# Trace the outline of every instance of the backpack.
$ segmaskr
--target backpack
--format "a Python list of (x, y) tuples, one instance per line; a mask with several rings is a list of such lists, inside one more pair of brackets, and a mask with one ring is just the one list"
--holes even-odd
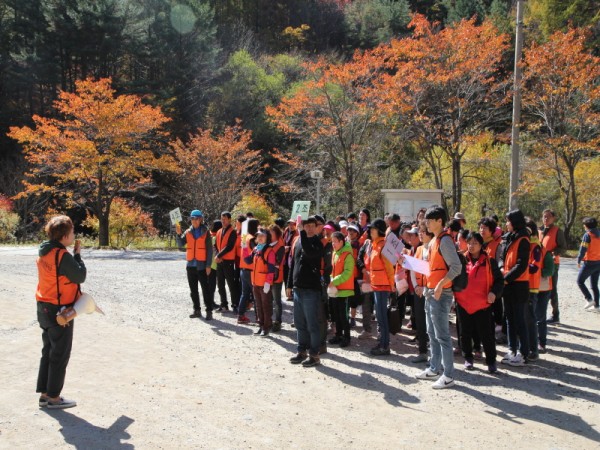
[[(467, 262), (465, 255), (458, 251), (456, 252), (461, 263), (461, 271), (459, 275), (455, 277), (452, 281), (452, 292), (460, 292), (467, 288), (468, 283)], [(443, 257), (441, 250), (441, 245), (439, 250)], [(447, 263), (446, 265), (447, 269), (448, 267)]]

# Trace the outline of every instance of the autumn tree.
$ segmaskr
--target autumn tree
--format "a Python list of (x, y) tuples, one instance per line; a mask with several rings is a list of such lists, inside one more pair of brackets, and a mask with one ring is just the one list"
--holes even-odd
[(111, 205), (116, 196), (134, 193), (152, 183), (152, 171), (174, 170), (173, 160), (161, 151), (167, 137), (161, 128), (168, 120), (159, 109), (144, 104), (139, 97), (128, 95), (115, 96), (110, 79), (90, 80), (76, 82), (75, 93), (61, 92), (54, 106), (62, 118), (47, 118), (33, 115), (34, 127), (11, 127), (9, 135), (23, 145), (26, 159), (30, 165), (24, 190), (19, 196), (27, 196), (49, 192), (55, 196), (64, 198), (70, 205), (77, 205), (90, 211), (99, 219), (99, 245), (104, 246), (109, 245), (109, 221)]
[(597, 155), (600, 145), (600, 58), (594, 56), (585, 48), (585, 33), (581, 30), (571, 29), (566, 32), (555, 32), (546, 43), (540, 45), (533, 43), (524, 53), (524, 74), (523, 105), (532, 121), (528, 128), (534, 139), (532, 146), (536, 156), (553, 170), (555, 179), (564, 198), (565, 235), (568, 237), (575, 221), (578, 209), (577, 187), (575, 173), (579, 164)]
[(413, 143), (422, 153), (423, 158), (432, 170), (437, 188), (442, 189), (441, 168), (441, 151), (448, 156), (452, 167), (452, 207), (457, 211), (461, 209), (463, 176), (460, 164), (468, 147), (467, 142), (482, 133), (503, 125), (509, 117), (509, 110), (506, 106), (508, 86), (508, 81), (501, 73), (502, 55), (508, 48), (507, 37), (499, 33), (491, 23), (486, 21), (480, 26), (475, 25), (475, 19), (460, 21), (452, 26), (439, 31), (436, 24), (428, 22), (423, 15), (415, 15), (409, 26), (414, 29), (413, 36), (393, 41), (388, 46), (382, 46), (363, 56), (364, 64), (374, 68), (381, 67), (381, 75), (373, 87), (371, 96), (379, 100), (380, 111), (390, 117), (397, 132)]
[(225, 128), (222, 134), (214, 135), (211, 129), (199, 129), (187, 142), (177, 139), (173, 144), (174, 155), (180, 168), (178, 192), (181, 205), (188, 210), (199, 208), (211, 218), (218, 218), (222, 210), (232, 208), (242, 197), (245, 190), (251, 191), (255, 189), (262, 169), (259, 150), (251, 150), (249, 146), (252, 140), (250, 131), (242, 129), (239, 121), (237, 125)]
[(365, 89), (370, 83), (370, 72), (359, 62), (334, 64), (321, 59), (315, 63), (305, 65), (310, 79), (284, 98), (277, 107), (267, 108), (267, 112), (279, 128), (298, 143), (299, 156), (304, 170), (325, 169), (326, 177), (343, 187), (348, 211), (354, 210), (358, 188), (365, 180), (378, 161), (379, 155), (385, 143), (389, 138), (389, 132), (383, 128), (378, 120), (376, 105), (364, 95)]

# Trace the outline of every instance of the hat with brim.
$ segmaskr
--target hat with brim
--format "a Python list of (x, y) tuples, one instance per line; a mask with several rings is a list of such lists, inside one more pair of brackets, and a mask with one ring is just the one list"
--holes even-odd
[(456, 212), (453, 218), (458, 220), (462, 220), (466, 222), (466, 218), (464, 214), (460, 212)]
[(418, 235), (419, 231), (419, 228), (418, 227), (414, 227), (407, 231), (408, 233)]
[(203, 213), (199, 210), (192, 210), (190, 214), (190, 218), (201, 218), (203, 217)]
[(360, 233), (360, 231), (358, 227), (357, 226), (353, 224), (349, 224), (347, 228), (347, 231), (353, 231), (357, 233)]

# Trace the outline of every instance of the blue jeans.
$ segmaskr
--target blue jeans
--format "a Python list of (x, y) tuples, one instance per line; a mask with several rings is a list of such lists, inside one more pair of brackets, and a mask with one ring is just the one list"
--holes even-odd
[(427, 332), (429, 336), (431, 353), (430, 368), (432, 372), (439, 372), (443, 364), (443, 373), (446, 377), (453, 378), (454, 367), (453, 362), (453, 350), (451, 336), (449, 326), (449, 315), (453, 297), (453, 293), (451, 289), (443, 289), (440, 299), (436, 301), (434, 297), (434, 289), (425, 288), (425, 308), (427, 327)]
[(593, 294), (593, 299), (596, 307), (599, 307), (599, 292), (598, 283), (600, 275), (600, 261), (584, 261), (579, 271), (577, 279), (577, 283), (586, 300), (592, 300), (592, 296), (584, 282), (589, 278), (591, 279), (591, 286)]
[(240, 298), (238, 310), (238, 314), (241, 316), (245, 314), (248, 302), (249, 302), (252, 289), (251, 278), (251, 270), (247, 269), (240, 269), (241, 288), (242, 290)]
[(547, 326), (546, 317), (548, 305), (551, 297), (552, 291), (546, 291), (544, 292), (539, 292), (537, 296), (537, 302), (535, 312), (537, 323), (537, 330), (538, 334), (539, 344), (544, 347), (546, 346), (547, 336)]
[(530, 292), (529, 297), (528, 303), (525, 312), (525, 317), (527, 329), (528, 331), (529, 349), (530, 354), (538, 354), (538, 332), (537, 317), (536, 313), (538, 298), (538, 293)]
[(293, 288), (294, 308), (294, 322), (297, 332), (298, 347), (297, 347), (298, 353), (305, 353), (308, 349), (311, 356), (318, 356), (321, 343), (321, 335), (319, 325), (319, 310), (322, 306), (321, 297), (321, 290)]
[(386, 291), (374, 291), (376, 317), (377, 319), (380, 335), (379, 342), (379, 346), (384, 349), (388, 349), (390, 340), (388, 317), (387, 313), (388, 309), (388, 301), (390, 292)]

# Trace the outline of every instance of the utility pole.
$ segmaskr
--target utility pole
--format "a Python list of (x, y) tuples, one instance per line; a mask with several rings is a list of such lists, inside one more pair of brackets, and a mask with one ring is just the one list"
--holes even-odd
[(515, 49), (514, 74), (513, 116), (512, 120), (511, 145), (510, 191), (509, 194), (509, 210), (518, 208), (517, 201), (516, 192), (518, 188), (520, 175), (520, 147), (519, 138), (521, 114), (521, 89), (522, 73), (521, 66), (523, 39), (523, 0), (517, 0), (517, 11), (516, 26)]
[(323, 178), (323, 171), (319, 170), (312, 170), (310, 173), (311, 178), (315, 179), (316, 181), (317, 190), (316, 197), (316, 214), (320, 214), (320, 183)]

